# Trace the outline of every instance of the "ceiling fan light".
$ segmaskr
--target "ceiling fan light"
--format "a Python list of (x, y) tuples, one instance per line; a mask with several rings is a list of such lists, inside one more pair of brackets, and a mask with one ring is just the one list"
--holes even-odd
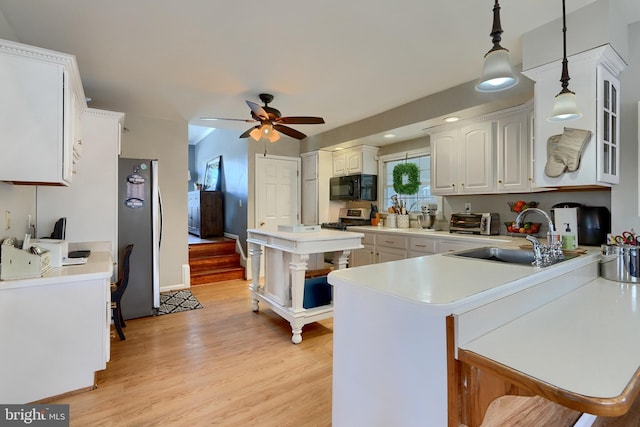
[(516, 85), (519, 80), (513, 71), (510, 62), (510, 56), (508, 50), (503, 48), (489, 51), (485, 56), (482, 76), (475, 87), (476, 91), (481, 92), (495, 92), (508, 89)]
[(280, 136), (278, 132), (274, 130), (272, 130), (269, 134), (268, 138), (271, 143), (273, 143), (279, 140), (280, 138)]
[(551, 122), (566, 121), (581, 118), (582, 114), (579, 110), (577, 106), (575, 93), (568, 90), (559, 93), (555, 98), (552, 113), (550, 117), (547, 120)]
[(261, 139), (262, 135), (262, 133), (259, 127), (254, 127), (251, 131), (249, 135), (250, 137), (256, 141), (258, 141)]

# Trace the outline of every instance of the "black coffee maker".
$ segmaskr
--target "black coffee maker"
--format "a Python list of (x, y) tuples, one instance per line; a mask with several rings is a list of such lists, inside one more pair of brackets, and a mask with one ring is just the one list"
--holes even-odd
[(578, 242), (580, 246), (597, 246), (606, 243), (607, 234), (611, 232), (611, 215), (609, 209), (603, 206), (583, 206), (582, 204), (570, 202), (556, 204), (552, 207), (551, 212), (553, 218), (555, 208), (577, 208)]

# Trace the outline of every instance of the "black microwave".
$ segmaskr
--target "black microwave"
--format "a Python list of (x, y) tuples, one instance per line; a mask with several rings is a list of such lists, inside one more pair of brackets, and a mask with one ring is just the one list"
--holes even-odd
[(372, 175), (361, 174), (330, 178), (330, 200), (352, 200), (373, 201), (377, 200), (377, 175)]

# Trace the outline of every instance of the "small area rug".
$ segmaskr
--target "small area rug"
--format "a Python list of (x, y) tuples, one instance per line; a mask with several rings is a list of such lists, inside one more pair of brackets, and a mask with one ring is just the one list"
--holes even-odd
[(197, 299), (191, 292), (190, 290), (181, 290), (177, 291), (172, 291), (160, 294), (160, 306), (157, 315), (167, 314), (196, 309), (203, 308), (202, 304)]

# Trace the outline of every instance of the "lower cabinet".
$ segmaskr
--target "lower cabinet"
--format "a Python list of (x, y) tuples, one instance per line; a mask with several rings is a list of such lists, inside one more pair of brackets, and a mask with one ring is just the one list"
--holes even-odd
[(429, 255), (449, 252), (485, 246), (489, 243), (485, 240), (475, 242), (468, 239), (464, 240), (439, 236), (411, 236), (389, 232), (365, 232), (361, 230), (356, 230), (364, 234), (362, 241), (363, 248), (351, 251), (349, 266), (354, 267)]
[(471, 249), (477, 247), (486, 246), (486, 243), (475, 244), (467, 242), (462, 242), (450, 240), (441, 240), (437, 242), (437, 253), (443, 253), (450, 252), (467, 249)]
[(218, 191), (190, 191), (188, 197), (188, 232), (202, 238), (218, 236), (222, 236), (224, 232), (224, 215), (222, 199), (222, 192)]
[(408, 257), (410, 258), (423, 256), (437, 253), (437, 240), (432, 238), (424, 237), (409, 237), (409, 248)]
[(376, 243), (375, 248), (376, 252), (375, 257), (375, 262), (380, 263), (399, 260), (406, 259), (408, 254), (407, 249), (408, 238), (406, 236), (378, 234), (376, 237)]
[(354, 267), (373, 264), (376, 262), (375, 253), (375, 233), (364, 233), (364, 236), (361, 241), (363, 248), (356, 249), (351, 251), (349, 263), (349, 267)]

